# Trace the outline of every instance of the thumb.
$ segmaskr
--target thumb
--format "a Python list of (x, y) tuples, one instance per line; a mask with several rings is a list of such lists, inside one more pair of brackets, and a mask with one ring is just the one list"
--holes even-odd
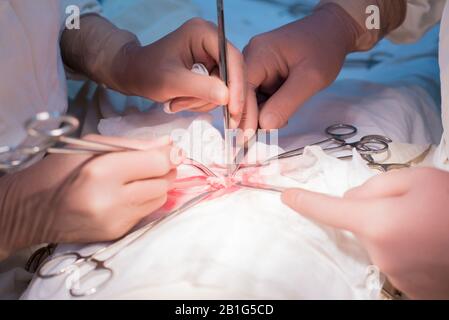
[(366, 219), (370, 205), (369, 203), (360, 201), (343, 198), (339, 198), (325, 195), (300, 189), (291, 189), (284, 192), (282, 196), (282, 201), (290, 207), (302, 215), (322, 224), (341, 229), (349, 230), (355, 233), (359, 230)]
[(227, 105), (229, 101), (229, 92), (227, 86), (218, 78), (211, 76), (200, 75), (187, 70), (182, 70), (173, 80), (172, 87), (175, 92), (175, 97), (196, 98), (203, 100), (206, 104)]
[(309, 71), (302, 68), (298, 68), (291, 73), (284, 83), (274, 95), (267, 101), (262, 109), (260, 116), (260, 124), (263, 129), (277, 129), (282, 127), (287, 123), (289, 118), (294, 114), (299, 107), (320, 90), (324, 87), (320, 81), (314, 81), (312, 77), (308, 76)]

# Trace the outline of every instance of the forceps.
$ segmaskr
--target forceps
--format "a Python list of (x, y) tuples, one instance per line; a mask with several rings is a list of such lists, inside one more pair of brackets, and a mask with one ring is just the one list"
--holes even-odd
[[(67, 285), (71, 296), (79, 298), (89, 296), (96, 293), (110, 281), (114, 275), (114, 270), (106, 265), (122, 251), (141, 238), (149, 231), (170, 217), (174, 217), (193, 207), (210, 196), (215, 190), (209, 190), (195, 197), (181, 206), (181, 207), (154, 221), (119, 240), (89, 255), (83, 255), (77, 252), (69, 252), (57, 255), (49, 259), (40, 266), (37, 272), (37, 277), (43, 279), (49, 279), (64, 275), (67, 276), (66, 286)], [(83, 266), (86, 267), (90, 266), (90, 270), (81, 275)], [(90, 282), (97, 282), (96, 284), (89, 285)], [(97, 276), (97, 279), (93, 279)]]
[(367, 161), (367, 163), (370, 168), (378, 170), (382, 172), (386, 172), (394, 170), (403, 169), (409, 168), (420, 163), (425, 160), (425, 159), (430, 152), (432, 148), (432, 145), (429, 145), (428, 148), (415, 158), (407, 162), (403, 163), (377, 163), (372, 156), (373, 155), (365, 154), (367, 155), (362, 155), (362, 158)]
[(257, 190), (262, 190), (274, 192), (278, 193), (282, 193), (287, 190), (287, 188), (270, 185), (261, 183), (247, 182), (237, 182), (236, 185), (241, 187), (246, 188)]
[[(409, 168), (420, 163), (425, 160), (432, 148), (432, 145), (429, 145), (423, 152), (413, 159), (407, 162), (403, 163), (379, 163), (375, 162), (374, 158), (369, 154), (362, 155), (362, 158), (367, 161), (368, 166), (373, 169), (376, 169), (382, 172), (386, 172), (394, 170)], [(244, 182), (237, 182), (236, 185), (241, 187), (258, 190), (262, 190), (280, 193), (282, 193), (288, 189), (286, 188), (262, 183)], [(351, 156), (340, 157), (338, 158), (343, 160), (352, 158), (352, 154)]]
[[(37, 138), (38, 142), (32, 146), (20, 146), (15, 148), (7, 147), (2, 147), (0, 150), (1, 161), (0, 159), (0, 170), (6, 171), (25, 166), (29, 163), (37, 156), (44, 153), (73, 154), (101, 154), (110, 152), (125, 151), (130, 149), (109, 144), (89, 141), (68, 137), (68, 135), (73, 134), (80, 126), (78, 119), (68, 115), (62, 115), (56, 112), (43, 112), (36, 115), (25, 123), (25, 128), (26, 132), (29, 137)], [(56, 147), (60, 143), (73, 145), (73, 147)]]
[[(336, 124), (328, 127), (325, 131), (327, 138), (321, 141), (309, 145), (312, 146), (320, 146), (330, 144), (335, 144), (336, 146), (322, 149), (327, 152), (332, 152), (354, 148), (361, 154), (369, 155), (383, 153), (389, 150), (388, 144), (393, 141), (387, 137), (380, 135), (370, 135), (362, 137), (359, 141), (351, 142), (344, 140), (352, 137), (357, 134), (358, 130), (355, 126), (346, 124)], [(267, 165), (273, 161), (289, 158), (296, 157), (303, 154), (305, 147), (301, 147), (280, 154), (276, 156), (267, 159), (258, 164), (252, 165), (243, 165), (242, 168), (254, 167), (258, 167)]]
[[(139, 149), (126, 147), (105, 143), (94, 142), (70, 137), (69, 136), (78, 130), (80, 124), (77, 118), (67, 115), (62, 115), (56, 112), (43, 112), (36, 115), (25, 123), (25, 128), (28, 136), (38, 138), (39, 142), (35, 145), (31, 146), (20, 146), (15, 148), (7, 147), (0, 147), (0, 171), (7, 171), (23, 167), (30, 163), (36, 156), (46, 153), (59, 154), (80, 154), (99, 155), (113, 152), (140, 151)], [(206, 174), (216, 176), (209, 168), (194, 160), (189, 158), (185, 160), (185, 164), (194, 166)], [(68, 144), (74, 147), (58, 146), (60, 144)], [(48, 128), (53, 126), (53, 130)]]

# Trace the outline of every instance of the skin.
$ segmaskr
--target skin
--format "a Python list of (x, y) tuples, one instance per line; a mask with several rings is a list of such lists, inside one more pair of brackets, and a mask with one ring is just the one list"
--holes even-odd
[[(172, 111), (178, 111), (187, 110), (199, 112), (207, 112), (221, 105), (227, 105), (231, 114), (233, 127), (237, 127), (246, 101), (246, 69), (243, 56), (231, 43), (227, 45), (229, 64), (229, 88), (218, 78), (219, 52), (217, 27), (213, 24), (197, 17), (186, 22), (178, 29), (159, 40), (147, 46), (142, 46), (136, 38), (124, 44), (115, 55), (113, 60), (105, 59), (108, 65), (99, 67), (89, 55), (85, 60), (77, 58), (78, 53), (77, 48), (85, 47), (87, 52), (102, 36), (81, 28), (81, 32), (73, 31), (65, 31), (62, 38), (62, 45), (68, 46), (69, 50), (63, 50), (64, 56), (71, 68), (84, 71), (96, 80), (127, 95), (138, 96), (148, 98), (154, 101), (163, 102), (171, 101)], [(85, 17), (80, 21), (93, 28), (102, 28), (107, 31), (115, 28), (117, 33), (123, 32), (105, 19), (95, 15)], [(201, 63), (206, 66), (211, 76), (199, 75), (190, 71), (194, 63)]]
[(140, 149), (143, 151), (120, 152), (94, 157), (83, 155), (51, 155), (29, 168), (1, 179), (0, 186), (2, 193), (2, 214), (1, 219), (3, 232), (0, 238), (2, 247), (12, 251), (34, 244), (48, 242), (89, 242), (115, 239), (122, 236), (144, 217), (160, 207), (166, 202), (167, 194), (176, 176), (176, 168), (183, 160), (183, 151), (171, 145), (169, 138), (148, 142), (91, 135), (86, 140), (109, 143)]
[(283, 194), (282, 199), (286, 204), (303, 215), (320, 223), (353, 232), (364, 245), (373, 261), (388, 277), (393, 284), (411, 298), (420, 299), (449, 299), (449, 239), (449, 173), (429, 168), (416, 168), (387, 173), (373, 178), (360, 187), (348, 191), (343, 198), (337, 198), (302, 190), (289, 190)]
[[(286, 191), (281, 198), (286, 204), (301, 214), (321, 223), (353, 232), (365, 246), (372, 260), (389, 278), (393, 284), (411, 298), (449, 298), (449, 238), (448, 234), (449, 218), (449, 174), (435, 169), (412, 169), (388, 173), (374, 178), (362, 186), (350, 191), (341, 199), (297, 189)], [(243, 127), (271, 129), (280, 128), (286, 124), (289, 118), (304, 102), (334, 81), (340, 71), (346, 56), (349, 52), (369, 49), (381, 37), (401, 24), (404, 18), (406, 2), (402, 1), (389, 1), (377, 0), (385, 28), (371, 38), (356, 21), (364, 21), (365, 16), (349, 16), (334, 4), (324, 6), (309, 17), (256, 37), (249, 43), (244, 52), (248, 70), (249, 87)], [(350, 13), (357, 14), (353, 1), (337, 1)], [(367, 4), (373, 4), (373, 0), (358, 0)], [(265, 96), (257, 101), (256, 96)]]
[[(176, 175), (176, 168), (182, 161), (182, 152), (171, 145), (169, 139), (153, 142), (146, 142), (88, 135), (85, 139), (138, 148), (143, 151), (113, 153), (98, 157), (51, 155), (33, 166), (18, 173), (5, 175), (0, 181), (0, 259), (20, 248), (47, 242), (86, 242), (112, 240), (121, 237), (143, 218), (159, 208), (166, 202), (167, 194)], [(219, 57), (217, 31), (215, 25), (200, 19), (193, 19), (185, 23), (177, 30), (149, 46), (142, 46), (135, 37), (119, 29), (102, 17), (95, 15), (82, 16), (80, 30), (63, 30), (60, 43), (63, 60), (74, 71), (88, 75), (94, 80), (126, 94), (145, 97), (159, 102), (172, 101), (172, 106), (178, 111), (188, 109), (205, 113), (219, 105), (228, 105), (232, 116), (232, 125), (237, 128), (245, 103), (246, 93), (245, 66), (243, 56), (236, 48), (228, 44), (230, 82), (228, 87), (217, 78)], [(190, 71), (194, 63), (204, 63), (212, 76), (200, 76)]]
[[(263, 129), (278, 129), (287, 124), (288, 120), (304, 102), (329, 85), (336, 79), (342, 67), (347, 54), (354, 50), (358, 29), (352, 23), (345, 20), (344, 11), (335, 11), (324, 8), (307, 18), (292, 23), (272, 31), (253, 38), (244, 50), (244, 54), (247, 65), (249, 86), (248, 90), (247, 105), (241, 126), (245, 129), (256, 129), (258, 125)], [(265, 96), (263, 100), (257, 100), (257, 96)]]
[[(144, 47), (137, 46), (128, 50), (130, 64), (125, 73), (124, 79), (133, 79), (129, 84), (128, 90), (134, 94), (152, 98), (157, 101), (164, 101), (173, 100), (172, 104), (175, 111), (188, 110), (203, 112), (207, 112), (219, 105), (227, 105), (233, 118), (234, 128), (241, 122), (239, 118), (245, 106), (246, 98), (246, 69), (242, 54), (232, 45), (228, 43), (229, 73), (229, 90), (223, 82), (217, 77), (218, 73), (219, 54), (217, 29), (215, 25), (209, 22), (196, 18), (187, 22), (174, 32), (151, 45)], [(211, 76), (198, 75), (190, 71), (194, 63), (203, 63), (209, 71)], [(159, 76), (152, 78), (147, 76), (149, 72)]]

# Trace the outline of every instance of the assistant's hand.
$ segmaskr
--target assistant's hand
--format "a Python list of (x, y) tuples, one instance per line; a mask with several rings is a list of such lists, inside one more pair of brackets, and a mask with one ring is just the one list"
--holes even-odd
[[(244, 50), (244, 55), (248, 70), (249, 92), (242, 127), (256, 129), (259, 120), (261, 129), (277, 129), (283, 127), (295, 111), (312, 96), (329, 85), (335, 80), (341, 69), (347, 54), (355, 49), (355, 44), (358, 34), (358, 25), (345, 11), (336, 5), (328, 4), (318, 9), (310, 16), (306, 18), (253, 38)], [(260, 114), (258, 117), (258, 106), (256, 95), (268, 97), (267, 102), (259, 100)]]
[(34, 244), (49, 242), (86, 242), (112, 240), (121, 237), (142, 219), (163, 205), (166, 201), (167, 194), (176, 176), (176, 168), (183, 160), (183, 152), (172, 146), (168, 138), (154, 142), (146, 142), (116, 138), (90, 136), (85, 139), (142, 149), (142, 151), (119, 152), (95, 157), (80, 155), (55, 155), (49, 156), (33, 166), (20, 172), (2, 178), (1, 185), (4, 196), (1, 200), (0, 233), (0, 249), (11, 251)]
[[(232, 45), (228, 43), (229, 79), (229, 90), (223, 82), (217, 77), (219, 60), (218, 35), (216, 25), (197, 18), (187, 22), (177, 30), (153, 44), (144, 47), (136, 46), (126, 49), (124, 58), (126, 66), (122, 82), (127, 92), (161, 102), (172, 100), (172, 111), (188, 110), (205, 112), (214, 108), (218, 105), (229, 105), (229, 109), (233, 119), (233, 127), (237, 127), (240, 120), (241, 113), (245, 105), (246, 90), (245, 66), (242, 54)], [(190, 71), (194, 63), (203, 63), (212, 76), (199, 75)]]
[(434, 169), (418, 168), (392, 172), (375, 177), (360, 187), (347, 192), (342, 199), (300, 190), (289, 190), (283, 194), (283, 201), (301, 214), (321, 223), (353, 232), (364, 244), (372, 260), (389, 278), (396, 287), (412, 298), (427, 298), (436, 299), (449, 298), (449, 173)]

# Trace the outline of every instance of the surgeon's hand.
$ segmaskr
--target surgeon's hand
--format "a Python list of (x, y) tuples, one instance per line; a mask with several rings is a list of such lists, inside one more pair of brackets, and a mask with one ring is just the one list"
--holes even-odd
[[(217, 27), (211, 23), (197, 18), (187, 22), (177, 30), (153, 44), (143, 47), (136, 45), (126, 48), (123, 60), (122, 84), (125, 88), (123, 91), (136, 95), (143, 96), (159, 102), (166, 102), (173, 99), (171, 106), (174, 112), (185, 110), (206, 112), (220, 105), (228, 105), (233, 121), (233, 127), (237, 127), (245, 104), (246, 92), (245, 66), (242, 54), (232, 45), (228, 43), (229, 79), (229, 91), (226, 86), (218, 77), (219, 52)], [(201, 63), (205, 65), (211, 76), (198, 75), (190, 71), (194, 63)]]
[[(256, 129), (259, 120), (261, 129), (277, 129), (286, 125), (288, 120), (300, 106), (315, 94), (329, 85), (335, 80), (341, 69), (347, 54), (354, 50), (357, 38), (360, 31), (357, 22), (341, 8), (336, 5), (330, 4), (317, 9), (312, 15), (306, 18), (253, 38), (244, 50), (244, 54), (247, 65), (249, 85), (248, 101), (241, 127)], [(260, 115), (257, 103), (259, 101)]]
[(301, 190), (287, 190), (282, 197), (285, 203), (303, 215), (321, 223), (353, 232), (364, 244), (372, 260), (389, 278), (396, 287), (412, 298), (449, 299), (449, 173), (434, 169), (418, 168), (387, 173), (373, 178), (360, 187), (347, 192), (342, 199)]
[(149, 143), (140, 141), (94, 136), (90, 136), (85, 139), (142, 149), (142, 151), (119, 152), (95, 157), (80, 155), (55, 155), (49, 156), (33, 166), (18, 173), (3, 177), (0, 184), (2, 188), (1, 211), (0, 249), (11, 251), (34, 244), (49, 242), (86, 242), (112, 240), (121, 237), (143, 218), (162, 206), (166, 202), (167, 194), (176, 176), (176, 168), (183, 160), (183, 152), (172, 146), (168, 138)]

